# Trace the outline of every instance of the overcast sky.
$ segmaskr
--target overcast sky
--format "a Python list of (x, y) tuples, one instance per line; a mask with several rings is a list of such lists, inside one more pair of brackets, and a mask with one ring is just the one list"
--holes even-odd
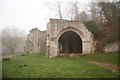
[[(57, 0), (6, 0), (0, 0), (0, 28), (4, 28), (5, 26), (10, 27), (17, 28), (21, 30), (26, 32), (27, 34), (29, 31), (29, 30), (35, 27), (36, 27), (41, 30), (46, 30), (46, 26), (49, 21), (49, 18), (58, 18), (58, 17), (56, 9), (56, 2)], [(76, 1), (74, 0), (58, 0), (59, 1), (63, 2), (62, 3), (62, 5), (63, 17), (67, 15), (65, 11), (68, 11), (68, 6), (66, 5), (70, 2)], [(88, 0), (78, 0), (79, 2), (83, 2), (79, 5), (80, 7), (80, 11), (82, 11), (82, 9), (86, 9), (86, 6), (88, 6)]]
[[(46, 30), (46, 26), (48, 21), (49, 23), (49, 18), (58, 18), (57, 12), (56, 9), (56, 2), (57, 0), (0, 0), (0, 27), (3, 28), (6, 26), (9, 27), (13, 27), (14, 25), (14, 29), (16, 27), (21, 30), (25, 30), (23, 31), (27, 32), (31, 29), (35, 27), (36, 27), (41, 30)], [(65, 6), (67, 6), (63, 3), (69, 3), (70, 1), (70, 0), (65, 0), (66, 1), (60, 0), (58, 0), (64, 2), (62, 3), (62, 7), (65, 12), (66, 11)], [(85, 2), (87, 1), (83, 0), (81, 1)], [(72, 1), (73, 1), (75, 0), (71, 0), (72, 3)]]

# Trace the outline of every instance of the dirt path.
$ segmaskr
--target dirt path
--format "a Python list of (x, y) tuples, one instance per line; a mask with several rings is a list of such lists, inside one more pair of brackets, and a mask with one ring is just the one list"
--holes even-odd
[(102, 63), (94, 61), (91, 61), (91, 63), (93, 63), (100, 66), (100, 67), (104, 67), (105, 68), (110, 69), (114, 72), (120, 72), (120, 67), (119, 67), (116, 65), (106, 63)]

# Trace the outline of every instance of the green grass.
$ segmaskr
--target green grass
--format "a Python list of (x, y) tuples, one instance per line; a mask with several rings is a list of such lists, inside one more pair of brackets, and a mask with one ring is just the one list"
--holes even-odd
[[(93, 54), (84, 56), (79, 58), (71, 57), (62, 57), (48, 58), (44, 56), (46, 55), (40, 54), (27, 54), (24, 56), (17, 56), (10, 58), (11, 59), (7, 61), (3, 61), (3, 74), (3, 78), (117, 78), (117, 73), (111, 71), (111, 70), (104, 68), (102, 68), (94, 64), (88, 62), (95, 60), (95, 61), (104, 62), (115, 64), (117, 64), (117, 54), (115, 53), (111, 53), (109, 54)], [(28, 66), (18, 67), (24, 64), (28, 64), (26, 65)]]
[[(94, 54), (90, 54), (86, 56), (87, 59), (99, 62), (108, 63), (116, 65), (118, 65), (118, 53), (116, 52), (112, 53), (102, 53)], [(120, 65), (120, 64), (119, 63), (119, 65)]]
[(2, 78), (2, 60), (0, 60), (0, 78)]

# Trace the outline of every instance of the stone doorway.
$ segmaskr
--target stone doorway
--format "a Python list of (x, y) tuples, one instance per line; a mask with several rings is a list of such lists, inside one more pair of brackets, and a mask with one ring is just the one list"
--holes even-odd
[(78, 53), (76, 54), (81, 53), (82, 53), (82, 41), (80, 37), (76, 32), (72, 31), (67, 31), (63, 33), (60, 37), (58, 41), (59, 45), (59, 53)]

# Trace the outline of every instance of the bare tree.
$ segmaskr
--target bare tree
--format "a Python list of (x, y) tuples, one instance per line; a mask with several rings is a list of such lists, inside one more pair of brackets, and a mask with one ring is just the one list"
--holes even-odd
[(58, 7), (58, 11), (60, 19), (63, 19), (61, 11), (61, 6), (60, 2), (57, 2)]
[(50, 3), (46, 3), (48, 2), (43, 3), (45, 7), (49, 9), (50, 11), (49, 16), (52, 16), (53, 13), (55, 18), (57, 16), (58, 17), (59, 15), (59, 19), (63, 19), (61, 5), (62, 7), (62, 2), (54, 1), (56, 2)]
[(80, 21), (79, 9), (78, 4), (80, 3), (76, 1), (71, 3), (70, 2), (71, 7), (68, 12), (71, 18), (71, 20)]
[(19, 47), (20, 44), (23, 40), (24, 39), (23, 36), (22, 32), (21, 32), (17, 29), (4, 28), (3, 30), (2, 28), (2, 45), (6, 46), (10, 51), (10, 53), (14, 53), (15, 49)]
[(89, 3), (92, 4), (90, 6), (91, 18), (92, 20), (97, 21), (98, 11), (97, 4), (98, 3), (94, 2)]
[(81, 21), (87, 21), (88, 20), (88, 16), (86, 12), (84, 11), (83, 11), (79, 14), (80, 16)]
[(74, 2), (73, 6), (75, 11), (75, 20), (79, 20), (79, 16), (78, 9), (78, 2)]

